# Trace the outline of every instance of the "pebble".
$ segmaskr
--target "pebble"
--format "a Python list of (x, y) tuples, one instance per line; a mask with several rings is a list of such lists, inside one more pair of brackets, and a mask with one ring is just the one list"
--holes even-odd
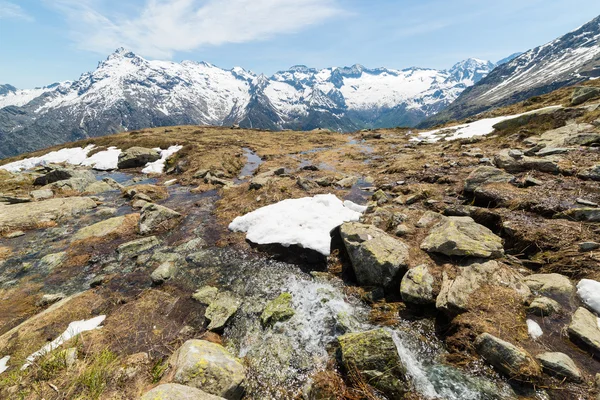
[(577, 198), (576, 201), (576, 203), (592, 207), (598, 207), (598, 203), (597, 203), (587, 200), (581, 198)]

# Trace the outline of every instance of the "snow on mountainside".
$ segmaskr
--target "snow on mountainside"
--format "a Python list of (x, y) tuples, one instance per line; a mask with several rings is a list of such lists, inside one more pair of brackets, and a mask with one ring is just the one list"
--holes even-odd
[(586, 80), (600, 77), (600, 15), (585, 25), (550, 42), (530, 50), (507, 62), (498, 66), (488, 75), (473, 86), (463, 92), (454, 104), (441, 113), (425, 122), (422, 126), (429, 126), (450, 120), (468, 117), (491, 108), (515, 103), (537, 95), (548, 93), (561, 87), (572, 85)]
[(93, 71), (82, 75), (78, 80), (31, 90), (18, 90), (9, 85), (0, 86), (0, 158), (64, 142), (131, 129), (185, 124), (214, 125), (239, 124), (244, 127), (275, 129), (293, 128), (310, 130), (318, 127), (347, 131), (370, 127), (385, 127), (414, 124), (448, 106), (464, 90), (490, 72), (495, 65), (487, 61), (472, 59), (462, 61), (449, 70), (412, 68), (399, 70), (381, 68), (369, 69), (359, 65), (341, 68), (314, 69), (303, 66), (296, 66), (269, 77), (258, 75), (238, 67), (226, 70), (204, 62), (174, 62), (149, 60), (120, 48)]

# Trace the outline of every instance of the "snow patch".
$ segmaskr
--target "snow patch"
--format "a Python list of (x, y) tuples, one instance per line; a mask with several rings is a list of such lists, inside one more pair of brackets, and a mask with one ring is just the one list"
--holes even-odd
[(80, 164), (84, 166), (89, 166), (97, 170), (112, 170), (117, 169), (118, 162), (118, 158), (121, 153), (121, 150), (115, 147), (109, 147), (107, 150), (96, 153), (89, 157)]
[(7, 370), (8, 368), (7, 364), (11, 357), (10, 356), (6, 356), (1, 359), (0, 360), (0, 374), (1, 374)]
[(102, 315), (86, 320), (75, 321), (70, 323), (65, 331), (61, 335), (51, 342), (42, 347), (41, 349), (27, 357), (25, 364), (21, 368), (21, 370), (25, 370), (39, 357), (49, 353), (57, 348), (67, 341), (83, 332), (97, 329), (101, 323), (105, 320), (106, 316), (105, 315)]
[(28, 170), (40, 166), (55, 163), (64, 163), (64, 162), (75, 165), (79, 165), (86, 160), (88, 154), (94, 147), (94, 145), (90, 145), (84, 148), (79, 147), (73, 148), (65, 148), (51, 152), (39, 157), (32, 157), (0, 166), (0, 168), (10, 172), (18, 172), (24, 170)]
[(286, 247), (295, 245), (314, 250), (326, 256), (330, 254), (330, 231), (345, 222), (358, 221), (362, 213), (360, 206), (348, 201), (344, 203), (333, 194), (327, 194), (297, 199), (289, 199), (261, 208), (243, 216), (235, 218), (228, 228), (233, 231), (246, 232), (246, 238), (256, 244), (269, 244), (278, 243)]
[(149, 174), (158, 174), (163, 173), (165, 164), (168, 158), (182, 149), (184, 147), (181, 145), (174, 145), (165, 150), (162, 150), (158, 148), (156, 150), (160, 151), (161, 158), (160, 159), (150, 163), (147, 163), (144, 169), (142, 169), (142, 173)]
[(528, 332), (531, 338), (535, 340), (542, 336), (543, 332), (539, 324), (536, 322), (530, 319), (526, 321), (528, 329)]
[(577, 293), (583, 303), (597, 314), (600, 315), (600, 282), (594, 280), (586, 279), (582, 279), (577, 286)]

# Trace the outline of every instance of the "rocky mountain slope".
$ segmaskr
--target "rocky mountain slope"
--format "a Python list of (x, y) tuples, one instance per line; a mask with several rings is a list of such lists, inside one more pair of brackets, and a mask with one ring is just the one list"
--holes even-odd
[[(383, 129), (346, 135), (325, 131), (268, 131), (190, 126), (144, 129), (80, 141), (0, 163), (0, 180), (0, 397), (31, 399), (93, 398), (98, 399), (358, 399), (597, 399), (600, 392), (600, 192), (600, 91), (595, 81), (585, 84), (596, 93), (583, 99), (579, 88), (567, 88), (540, 98), (544, 108), (524, 113), (507, 107), (504, 116), (428, 132), (403, 129)], [(572, 107), (552, 100), (565, 95), (578, 104)], [(148, 169), (159, 161), (165, 168)]]
[(452, 120), (462, 119), (492, 108), (511, 104), (586, 80), (600, 77), (600, 16), (579, 28), (543, 45), (530, 50), (510, 61), (501, 65), (479, 82), (462, 93), (456, 101), (443, 112), (426, 120), (421, 126), (430, 126)]
[(82, 75), (78, 80), (31, 90), (18, 90), (8, 84), (0, 87), (0, 158), (61, 143), (123, 131), (148, 127), (192, 124), (197, 125), (230, 125), (277, 130), (285, 129), (308, 130), (319, 128), (348, 131), (364, 128), (412, 125), (448, 106), (465, 89), (478, 81), (493, 69), (494, 64), (486, 61), (471, 59), (459, 63), (447, 71), (413, 68), (400, 71), (382, 68), (368, 69), (358, 65), (348, 68), (331, 68), (320, 70), (297, 66), (268, 77), (238, 68), (224, 70), (208, 63), (150, 61), (120, 48), (100, 64), (96, 70)]

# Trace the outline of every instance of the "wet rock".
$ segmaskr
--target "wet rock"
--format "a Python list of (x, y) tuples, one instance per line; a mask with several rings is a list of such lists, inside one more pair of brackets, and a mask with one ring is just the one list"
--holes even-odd
[(118, 169), (136, 168), (145, 166), (148, 163), (156, 161), (160, 158), (160, 152), (156, 150), (142, 147), (132, 147), (128, 149), (123, 151), (122, 151), (118, 158), (118, 163), (117, 165)]
[(295, 312), (292, 306), (292, 295), (289, 293), (283, 293), (275, 299), (269, 302), (266, 306), (264, 310), (261, 315), (261, 321), (264, 326), (275, 324), (273, 323), (284, 321), (292, 317), (295, 313)]
[(336, 182), (336, 185), (343, 188), (350, 188), (359, 181), (357, 177), (350, 176), (345, 178), (344, 178)]
[(161, 284), (173, 278), (177, 273), (179, 268), (177, 263), (173, 261), (166, 261), (160, 265), (152, 272), (151, 277), (153, 284)]
[(537, 360), (541, 363), (543, 370), (550, 375), (576, 382), (579, 382), (583, 379), (580, 371), (570, 357), (563, 353), (557, 352), (546, 352), (536, 356)]
[(196, 291), (192, 296), (193, 299), (201, 303), (206, 305), (211, 304), (215, 300), (218, 293), (218, 289), (214, 287), (210, 286), (204, 286)]
[(136, 256), (140, 253), (148, 250), (160, 245), (159, 239), (155, 236), (151, 236), (124, 243), (117, 247), (118, 257), (119, 261)]
[(192, 387), (174, 383), (170, 383), (166, 384), (162, 384), (145, 393), (141, 398), (141, 400), (223, 400), (223, 397), (215, 396), (207, 393), (199, 389)]
[(516, 158), (510, 155), (510, 150), (504, 150), (495, 155), (494, 161), (497, 167), (512, 173), (522, 172), (532, 170), (551, 173), (558, 173), (560, 169), (555, 159), (547, 158), (542, 159), (538, 158), (524, 156)]
[(494, 287), (509, 288), (514, 295), (522, 301), (525, 301), (531, 294), (529, 288), (524, 284), (522, 276), (517, 272), (503, 264), (490, 260), (491, 261), (481, 262), (475, 261), (465, 266), (459, 266), (451, 273), (444, 271), (440, 292), (436, 300), (436, 308), (450, 315), (461, 313), (469, 310), (471, 306), (471, 298), (481, 290), (489, 290)]
[(571, 98), (571, 106), (576, 106), (582, 104), (588, 100), (598, 97), (600, 97), (600, 88), (583, 86), (581, 87), (576, 87)]
[(67, 199), (63, 198), (57, 198), (35, 202), (6, 205), (0, 205), (0, 231), (7, 231), (28, 229), (32, 229), (41, 226), (50, 222), (66, 219), (96, 207), (97, 203), (93, 200), (87, 197), (72, 197)]
[(35, 201), (37, 201), (49, 199), (53, 197), (54, 195), (53, 191), (49, 189), (39, 189), (30, 192), (30, 197)]
[(541, 317), (547, 317), (552, 315), (561, 311), (561, 307), (559, 303), (554, 300), (547, 297), (536, 297), (531, 303), (528, 308), (528, 312)]
[(230, 400), (237, 400), (241, 398), (244, 391), (243, 386), (245, 379), (245, 369), (226, 349), (217, 344), (202, 340), (187, 340), (176, 352), (172, 357), (171, 362), (174, 368), (174, 382), (201, 389), (206, 392)]
[(231, 317), (236, 313), (242, 302), (231, 292), (219, 292), (216, 296), (214, 300), (210, 302), (205, 312), (205, 316), (210, 322), (207, 328), (209, 330), (217, 331), (222, 330)]
[(588, 241), (590, 242), (585, 242), (579, 243), (579, 250), (582, 252), (587, 252), (595, 250), (600, 248), (600, 243), (594, 242)]
[(600, 181), (600, 164), (598, 164), (583, 172), (577, 176), (583, 179), (587, 179), (595, 181)]
[(85, 192), (90, 195), (103, 193), (106, 192), (115, 190), (112, 186), (104, 182), (101, 182), (97, 181), (85, 187)]
[(486, 362), (493, 366), (500, 372), (509, 377), (523, 377), (528, 378), (537, 377), (541, 375), (540, 367), (531, 356), (523, 349), (487, 333), (483, 333), (477, 337), (474, 344), (478, 354), (483, 357)]
[(380, 391), (390, 399), (402, 399), (404, 394), (407, 390), (406, 376), (406, 369), (399, 356), (391, 332), (381, 329), (363, 332), (346, 334), (337, 338), (340, 347), (341, 361), (346, 371), (353, 371), (358, 370), (368, 383)]
[(96, 211), (96, 215), (98, 216), (105, 217), (110, 217), (116, 214), (119, 211), (115, 208), (111, 207), (103, 207), (105, 208), (100, 208)]
[(487, 166), (482, 166), (471, 172), (465, 181), (464, 192), (472, 192), (479, 187), (491, 183), (509, 183), (514, 180), (514, 176), (498, 168)]
[(41, 307), (46, 307), (66, 298), (66, 295), (62, 293), (58, 293), (54, 294), (44, 294), (39, 301), (36, 302), (36, 306)]
[(524, 282), (532, 291), (543, 294), (562, 294), (569, 295), (574, 292), (574, 286), (570, 281), (568, 277), (559, 274), (553, 273), (551, 274), (534, 274), (525, 277)]
[(340, 228), (340, 233), (352, 264), (358, 283), (365, 286), (378, 286), (389, 287), (399, 280), (401, 272), (407, 268), (409, 257), (409, 249), (407, 245), (374, 226), (351, 222), (343, 224)]
[(447, 217), (442, 222), (436, 225), (431, 229), (429, 234), (421, 244), (421, 249), (429, 252), (440, 253), (449, 256), (464, 256), (488, 258), (494, 258), (501, 257), (504, 253), (502, 239), (487, 228), (474, 222), (473, 218), (467, 217)]
[(180, 213), (163, 206), (151, 203), (145, 205), (142, 209), (139, 224), (139, 230), (141, 234), (146, 234), (170, 230), (177, 225), (182, 217)]
[(67, 256), (66, 252), (59, 252), (55, 253), (49, 254), (41, 258), (38, 263), (38, 268), (46, 270), (51, 271), (59, 266), (66, 260)]
[(117, 217), (111, 218), (83, 228), (78, 231), (72, 237), (72, 241), (89, 239), (90, 238), (98, 238), (107, 236), (116, 233), (120, 230), (124, 223), (127, 217), (125, 216), (121, 216)]
[(572, 341), (596, 357), (600, 357), (600, 329), (598, 325), (598, 318), (592, 313), (583, 307), (579, 307), (574, 313), (570, 324), (568, 328), (568, 333), (571, 340)]
[(423, 264), (411, 269), (409, 269), (402, 279), (400, 287), (400, 291), (403, 301), (416, 304), (435, 304), (437, 295), (434, 290), (435, 279), (429, 270), (427, 265)]

